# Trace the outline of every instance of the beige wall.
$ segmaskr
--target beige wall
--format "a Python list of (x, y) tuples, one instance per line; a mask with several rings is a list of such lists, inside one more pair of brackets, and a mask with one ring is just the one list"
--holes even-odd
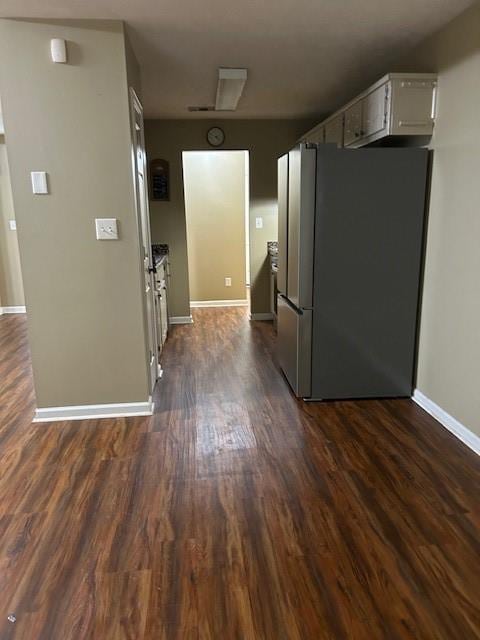
[(417, 386), (419, 390), (470, 429), (480, 435), (480, 149), (480, 5), (476, 5), (427, 41), (399, 64), (397, 70), (439, 71), (438, 112), (431, 147), (434, 151), (423, 298), (418, 363)]
[[(143, 300), (139, 265), (140, 255), (133, 189), (126, 56), (123, 26), (120, 22), (0, 20), (0, 87), (25, 289), (29, 335), (38, 407), (145, 401), (148, 397), (147, 361), (142, 310)], [(119, 218), (120, 240), (101, 242), (95, 239), (94, 220), (97, 216)], [(69, 64), (53, 64), (49, 57), (49, 42), (54, 36), (68, 40)], [(37, 196), (31, 195), (30, 170), (47, 170), (51, 195)]]
[[(269, 269), (267, 257), (267, 241), (277, 239), (277, 158), (291, 147), (302, 133), (315, 124), (310, 121), (279, 120), (146, 120), (146, 142), (148, 159), (163, 158), (170, 162), (171, 197), (169, 202), (151, 202), (150, 207), (153, 242), (169, 243), (172, 276), (169, 302), (171, 316), (189, 316), (189, 298), (185, 214), (182, 173), (182, 151), (211, 149), (206, 141), (206, 133), (211, 126), (218, 125), (224, 129), (226, 137), (223, 149), (246, 150), (250, 151), (250, 233), (251, 307), (253, 313), (269, 312)], [(263, 229), (255, 229), (255, 219), (259, 216), (263, 217)]]
[(25, 305), (17, 236), (17, 232), (10, 229), (9, 221), (15, 219), (7, 156), (4, 136), (0, 134), (0, 307), (15, 306), (21, 306)]
[[(246, 175), (245, 152), (237, 151), (207, 151), (205, 152), (187, 152), (183, 154), (183, 170), (185, 199), (190, 296), (191, 300), (200, 301), (246, 299), (245, 266), (245, 207)], [(225, 277), (231, 277), (232, 287), (225, 287)]]

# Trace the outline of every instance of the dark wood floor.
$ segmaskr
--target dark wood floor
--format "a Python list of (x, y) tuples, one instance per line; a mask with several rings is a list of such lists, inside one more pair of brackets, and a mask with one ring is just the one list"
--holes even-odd
[[(0, 316), (0, 639), (33, 640), (129, 639), (134, 640), (263, 640), (384, 639), (467, 640), (480, 637), (480, 510), (479, 506), (480, 460), (413, 403), (405, 400), (303, 404), (292, 397), (273, 357), (274, 336), (269, 323), (249, 323), (244, 309), (198, 309), (193, 326), (174, 327), (163, 358), (165, 376), (157, 391), (154, 417), (31, 425), (34, 402), (24, 320), (21, 316)], [(17, 617), (13, 624), (6, 619), (11, 612)]]

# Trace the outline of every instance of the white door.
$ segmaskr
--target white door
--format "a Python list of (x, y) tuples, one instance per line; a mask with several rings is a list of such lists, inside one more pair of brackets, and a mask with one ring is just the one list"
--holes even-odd
[(154, 279), (150, 227), (146, 170), (146, 159), (144, 137), (143, 108), (133, 89), (130, 89), (133, 152), (136, 201), (142, 263), (142, 278), (144, 294), (145, 321), (147, 338), (147, 346), (150, 380), (150, 390), (153, 391), (159, 373), (158, 356), (158, 342), (156, 333), (154, 289)]

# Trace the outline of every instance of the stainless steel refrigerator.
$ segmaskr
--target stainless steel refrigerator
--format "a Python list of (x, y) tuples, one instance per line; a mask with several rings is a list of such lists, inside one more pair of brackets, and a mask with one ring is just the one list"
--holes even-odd
[(278, 160), (278, 328), (278, 356), (281, 367), (296, 396), (314, 400), (353, 398), (411, 396), (413, 383), (423, 241), (428, 161), (428, 150), (420, 148), (397, 148), (339, 149), (332, 145), (302, 145), (296, 147)]

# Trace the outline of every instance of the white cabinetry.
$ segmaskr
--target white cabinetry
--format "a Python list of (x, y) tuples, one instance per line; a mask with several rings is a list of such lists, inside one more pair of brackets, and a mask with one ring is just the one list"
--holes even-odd
[(362, 100), (358, 100), (345, 110), (344, 123), (344, 146), (349, 146), (357, 141), (362, 135)]
[(310, 131), (309, 130), (308, 139), (303, 140), (301, 141), (318, 144), (325, 142), (325, 128), (323, 124), (319, 125)]
[(343, 113), (329, 120), (325, 124), (325, 143), (335, 143), (339, 147), (343, 147), (343, 142), (344, 118)]
[(429, 78), (425, 77), (413, 77), (395, 78), (390, 81), (390, 100), (392, 107), (390, 111), (390, 130), (392, 135), (430, 135), (433, 131), (436, 106), (436, 80), (434, 76)]
[(165, 260), (157, 266), (157, 271), (155, 277), (155, 294), (157, 339), (158, 341), (159, 351), (160, 353), (167, 338), (168, 330), (168, 302), (167, 298), (168, 294), (168, 288), (167, 284), (168, 278), (168, 262)]
[(362, 100), (362, 117), (361, 136), (367, 138), (379, 134), (384, 135), (387, 129), (388, 123), (389, 99), (388, 101), (389, 91), (388, 83), (385, 83), (367, 94)]
[(428, 136), (432, 134), (435, 119), (437, 74), (407, 74), (393, 73), (385, 76), (302, 137), (303, 142), (319, 142), (315, 134), (323, 128), (325, 132), (325, 142), (333, 142), (338, 145), (352, 148), (366, 145), (388, 136)]

